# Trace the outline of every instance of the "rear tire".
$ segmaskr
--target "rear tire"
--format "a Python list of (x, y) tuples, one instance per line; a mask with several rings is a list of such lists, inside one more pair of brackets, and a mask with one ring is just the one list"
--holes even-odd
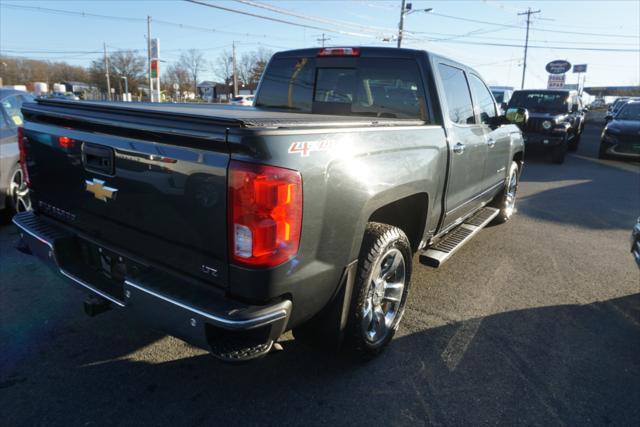
[(385, 224), (372, 222), (367, 225), (360, 253), (357, 273), (355, 281), (344, 344), (364, 358), (375, 356), (384, 350), (394, 336), (403, 315), (410, 285), (412, 254), (409, 240), (401, 229)]
[(17, 164), (11, 169), (9, 187), (7, 190), (6, 204), (11, 214), (28, 211), (32, 210), (29, 190), (20, 165)]
[(508, 175), (507, 175), (504, 188), (493, 201), (492, 205), (500, 210), (498, 215), (494, 218), (494, 223), (499, 224), (507, 222), (512, 217), (516, 210), (515, 205), (520, 173), (519, 172), (518, 162), (513, 161), (510, 166)]

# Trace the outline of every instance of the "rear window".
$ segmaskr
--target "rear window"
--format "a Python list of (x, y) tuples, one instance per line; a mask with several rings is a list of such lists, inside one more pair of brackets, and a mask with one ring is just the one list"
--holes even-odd
[(304, 113), (310, 113), (409, 119), (426, 119), (426, 107), (419, 69), (415, 61), (410, 59), (397, 59), (359, 58), (355, 67), (325, 66), (316, 67), (315, 58), (284, 58), (272, 60), (263, 78), (256, 102), (256, 107), (285, 110)]

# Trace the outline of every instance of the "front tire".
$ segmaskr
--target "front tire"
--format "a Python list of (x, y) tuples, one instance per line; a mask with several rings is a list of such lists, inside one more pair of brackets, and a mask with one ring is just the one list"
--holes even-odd
[(401, 229), (385, 224), (372, 222), (367, 225), (360, 253), (356, 280), (354, 287), (348, 322), (345, 344), (363, 356), (370, 357), (379, 354), (389, 343), (397, 330), (404, 312), (410, 284), (412, 255), (409, 240)]
[(520, 173), (519, 172), (518, 162), (513, 161), (510, 166), (508, 175), (505, 181), (505, 185), (503, 190), (493, 202), (493, 206), (500, 209), (499, 214), (495, 217), (494, 222), (498, 224), (507, 222), (512, 217), (515, 212), (515, 205)]
[(578, 132), (571, 141), (568, 146), (568, 151), (572, 152), (576, 152), (578, 149), (581, 140), (582, 130), (580, 128)]
[(562, 143), (552, 148), (551, 155), (551, 159), (552, 163), (556, 164), (560, 164), (564, 163), (567, 150), (568, 146), (567, 145), (567, 138), (566, 135)]
[(605, 144), (601, 142), (599, 149), (598, 158), (601, 159), (609, 159), (610, 157), (607, 152), (607, 148), (608, 148)]

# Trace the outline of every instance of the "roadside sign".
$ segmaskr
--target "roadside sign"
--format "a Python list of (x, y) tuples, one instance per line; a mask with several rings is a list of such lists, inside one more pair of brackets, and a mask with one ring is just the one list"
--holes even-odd
[(158, 59), (159, 57), (159, 39), (155, 38), (151, 40), (151, 44), (150, 48), (151, 58), (154, 59)]
[(151, 77), (154, 78), (158, 78), (158, 60), (156, 59), (152, 59), (151, 62)]
[(575, 64), (573, 67), (573, 73), (583, 73), (587, 71), (587, 64)]
[(562, 60), (556, 60), (548, 63), (545, 68), (547, 72), (551, 74), (563, 74), (571, 69), (571, 65), (568, 61)]
[(564, 87), (565, 83), (565, 74), (550, 74), (549, 76), (547, 89), (560, 89)]

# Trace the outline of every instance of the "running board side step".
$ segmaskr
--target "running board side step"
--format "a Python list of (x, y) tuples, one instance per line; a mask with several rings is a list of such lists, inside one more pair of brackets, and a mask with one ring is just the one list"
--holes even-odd
[(420, 263), (432, 267), (437, 268), (450, 258), (450, 257), (498, 215), (499, 209), (488, 207), (484, 207), (466, 220), (450, 232), (441, 240), (438, 243), (422, 252), (419, 257)]

